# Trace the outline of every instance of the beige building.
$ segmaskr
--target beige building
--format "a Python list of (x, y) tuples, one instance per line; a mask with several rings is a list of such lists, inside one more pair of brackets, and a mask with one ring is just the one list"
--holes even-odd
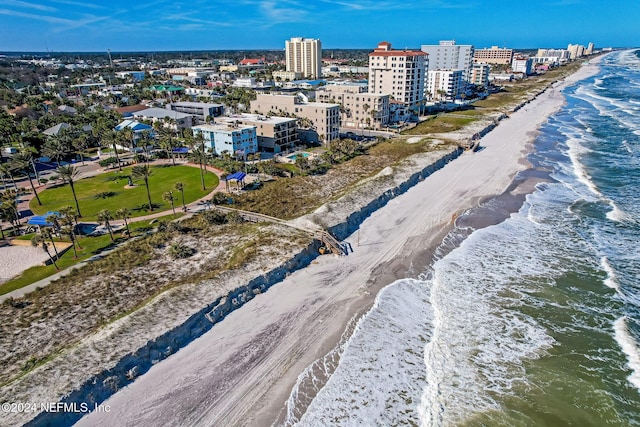
[(479, 86), (488, 87), (489, 83), (490, 67), (488, 64), (474, 64), (471, 71), (470, 83)]
[(476, 49), (474, 52), (474, 63), (498, 64), (509, 65), (512, 63), (513, 55), (513, 50), (505, 48), (500, 48), (496, 46), (492, 46), (491, 48)]
[(257, 94), (256, 100), (250, 102), (250, 110), (265, 115), (274, 114), (278, 116), (291, 116), (306, 119), (299, 122), (299, 137), (302, 141), (309, 142), (321, 142), (327, 144), (331, 141), (339, 138), (340, 118), (340, 106), (336, 104), (331, 104), (316, 102), (309, 102), (304, 96), (300, 95)]
[(391, 95), (397, 101), (401, 102), (408, 107), (420, 105), (424, 98), (424, 86), (428, 61), (426, 53), (419, 50), (393, 50), (389, 42), (381, 42), (375, 50), (369, 54), (369, 92), (373, 94)]
[(317, 79), (321, 77), (322, 54), (321, 41), (318, 39), (312, 39), (299, 37), (295, 37), (285, 42), (286, 66), (286, 71), (291, 72), (296, 72), (301, 73), (303, 78)]
[(272, 74), (274, 80), (279, 81), (290, 81), (302, 79), (302, 77), (303, 77), (301, 72), (287, 71), (279, 70), (281, 71), (274, 71)]
[(330, 103), (336, 103), (341, 105), (341, 122), (343, 127), (354, 128), (372, 127), (378, 129), (389, 125), (389, 95), (385, 95), (368, 93), (366, 85), (352, 84), (354, 85), (326, 85), (316, 92), (316, 99), (321, 102)]
[(569, 51), (570, 59), (574, 60), (583, 56), (584, 56), (585, 52), (585, 47), (582, 45), (575, 45), (569, 44), (567, 48), (568, 53)]
[(232, 116), (216, 118), (216, 122), (221, 123), (246, 125), (255, 127), (258, 141), (258, 147), (261, 151), (279, 153), (293, 148), (299, 141), (297, 129), (297, 119), (284, 117), (270, 116), (255, 114), (237, 114)]

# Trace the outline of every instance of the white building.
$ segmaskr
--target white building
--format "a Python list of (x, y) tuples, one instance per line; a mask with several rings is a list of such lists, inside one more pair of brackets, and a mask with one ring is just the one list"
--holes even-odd
[(250, 114), (244, 113), (231, 116), (218, 118), (216, 123), (237, 124), (255, 126), (259, 150), (266, 152), (280, 153), (294, 148), (299, 142), (297, 126), (297, 119), (286, 117), (269, 116), (257, 114)]
[(427, 86), (426, 91), (430, 100), (443, 101), (453, 101), (459, 97), (463, 90), (463, 70), (428, 70)]
[(454, 70), (459, 69), (464, 71), (463, 77), (467, 82), (470, 79), (471, 69), (473, 65), (474, 51), (473, 45), (457, 45), (455, 40), (441, 40), (438, 45), (422, 45), (421, 50), (428, 54), (428, 70)]
[(393, 50), (389, 42), (381, 42), (375, 50), (369, 54), (369, 93), (376, 94), (390, 95), (397, 101), (401, 102), (408, 107), (418, 106), (424, 100), (424, 87), (427, 65), (427, 54), (421, 51), (413, 50)]
[(208, 119), (211, 120), (215, 117), (223, 115), (224, 107), (222, 104), (218, 104), (199, 102), (175, 102), (166, 105), (166, 109), (190, 115), (194, 117), (196, 124), (202, 124), (206, 123)]
[(572, 60), (574, 60), (583, 56), (584, 56), (585, 52), (585, 47), (582, 45), (575, 45), (569, 44), (567, 48), (568, 53), (569, 52), (571, 61)]
[(239, 151), (245, 154), (250, 154), (258, 152), (258, 143), (255, 125), (254, 126), (231, 123), (229, 124), (212, 124), (195, 126), (192, 128), (194, 135), (202, 134), (205, 142), (205, 146), (216, 155), (221, 155), (225, 152), (233, 156)]
[(532, 68), (533, 62), (532, 58), (519, 57), (515, 57), (512, 62), (512, 71), (515, 73), (522, 73), (525, 75), (531, 75), (533, 72)]
[(161, 108), (149, 108), (143, 110), (134, 112), (133, 117), (137, 120), (149, 120), (154, 123), (159, 121), (163, 123), (165, 127), (169, 127), (175, 130), (183, 130), (191, 127), (193, 124), (194, 117), (188, 114)]
[(321, 41), (318, 39), (295, 37), (285, 42), (286, 66), (286, 71), (291, 72), (296, 72), (301, 73), (303, 78), (317, 79), (321, 77), (322, 54)]

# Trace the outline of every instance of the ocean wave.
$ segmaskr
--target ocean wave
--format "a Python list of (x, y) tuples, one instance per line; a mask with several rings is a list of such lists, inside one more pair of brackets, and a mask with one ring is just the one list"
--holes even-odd
[(620, 290), (619, 285), (617, 282), (617, 278), (614, 270), (606, 256), (602, 256), (601, 259), (601, 265), (604, 271), (606, 272), (607, 276), (604, 281), (604, 284), (610, 288), (615, 290), (619, 292)]
[(628, 367), (632, 372), (628, 379), (629, 382), (635, 387), (640, 390), (640, 349), (639, 345), (630, 333), (627, 324), (628, 320), (626, 316), (616, 320), (614, 324), (615, 336), (616, 340), (625, 354), (628, 362)]

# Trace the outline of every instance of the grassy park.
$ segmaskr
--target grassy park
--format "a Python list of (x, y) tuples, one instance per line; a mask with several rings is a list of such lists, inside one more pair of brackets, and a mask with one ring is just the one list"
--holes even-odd
[[(83, 220), (96, 220), (99, 210), (108, 209), (113, 212), (118, 209), (125, 208), (130, 209), (132, 218), (149, 214), (146, 187), (143, 180), (133, 180), (136, 188), (126, 188), (132, 167), (119, 171), (115, 171), (75, 181), (74, 186)], [(170, 203), (163, 199), (163, 194), (172, 190), (176, 209), (182, 205), (181, 193), (174, 188), (176, 182), (182, 182), (184, 190), (184, 199), (187, 204), (207, 195), (218, 185), (219, 179), (214, 173), (206, 172), (205, 181), (206, 190), (202, 190), (200, 172), (198, 168), (186, 166), (176, 166), (163, 165), (150, 167), (151, 173), (149, 177), (149, 189), (154, 211), (164, 211), (172, 209)], [(62, 184), (42, 191), (39, 195), (42, 202), (41, 207), (35, 199), (31, 201), (30, 208), (37, 215), (41, 215), (49, 211), (57, 211), (66, 206), (75, 206), (71, 189), (68, 184)]]

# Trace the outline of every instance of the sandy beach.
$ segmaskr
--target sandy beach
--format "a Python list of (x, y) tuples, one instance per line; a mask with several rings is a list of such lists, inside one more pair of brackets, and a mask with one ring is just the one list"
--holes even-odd
[[(413, 261), (429, 256), (452, 224), (452, 220), (481, 201), (508, 191), (515, 195), (532, 191), (533, 182), (523, 182), (518, 188), (512, 188), (513, 176), (527, 167), (523, 159), (538, 127), (563, 104), (562, 87), (593, 74), (597, 58), (513, 114), (481, 140), (482, 151), (465, 153), (368, 217), (346, 241), (353, 251), (346, 257), (326, 256), (318, 258), (308, 267), (290, 274), (285, 280), (230, 314), (218, 325), (172, 356), (156, 364), (145, 374), (103, 403), (111, 408), (109, 412), (92, 413), (79, 421), (79, 426), (110, 426), (116, 420), (119, 425), (157, 426), (159, 419), (166, 425), (270, 425), (283, 418), (286, 401), (299, 375), (311, 364), (331, 351), (337, 344), (350, 322), (366, 313), (380, 289), (396, 280), (417, 274), (412, 269)], [(311, 214), (306, 221), (329, 215), (322, 208), (315, 214)]]

